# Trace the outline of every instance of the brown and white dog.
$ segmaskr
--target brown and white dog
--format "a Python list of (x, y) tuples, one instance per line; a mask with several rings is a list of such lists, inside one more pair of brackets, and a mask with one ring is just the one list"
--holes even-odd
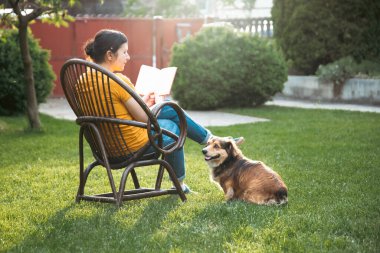
[(201, 151), (205, 155), (205, 159), (211, 170), (211, 176), (212, 180), (219, 184), (223, 190), (227, 201), (236, 199), (258, 204), (268, 205), (273, 204), (282, 204), (287, 203), (287, 187), (281, 178), (277, 173), (260, 161), (254, 161), (249, 159), (244, 156), (233, 139), (229, 138), (212, 137)]

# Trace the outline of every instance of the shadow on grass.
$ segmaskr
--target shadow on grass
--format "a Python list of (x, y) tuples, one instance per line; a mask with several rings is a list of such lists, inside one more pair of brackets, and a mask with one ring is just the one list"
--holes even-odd
[[(87, 202), (82, 202), (78, 204), (73, 203), (57, 212), (49, 219), (45, 222), (36, 224), (35, 232), (31, 234), (16, 246), (9, 251), (17, 252), (23, 251), (32, 252), (75, 252), (80, 251), (91, 252), (130, 251), (135, 243), (134, 239), (138, 237), (148, 239), (150, 233), (160, 226), (160, 221), (164, 218), (167, 213), (180, 204), (177, 198), (171, 197), (146, 200), (125, 202), (123, 209), (119, 209), (115, 206), (111, 204)], [(159, 205), (159, 212), (155, 211)], [(147, 230), (144, 226), (150, 226)]]
[(112, 205), (101, 203), (91, 203), (71, 204), (55, 213), (52, 217), (45, 222), (36, 224), (35, 231), (9, 251), (14, 252), (113, 252), (168, 252), (174, 249), (182, 251), (205, 251), (221, 252), (227, 249), (232, 250), (233, 245), (244, 243), (250, 243), (255, 233), (272, 223), (277, 216), (287, 208), (275, 208), (261, 207), (240, 202), (200, 204), (199, 206), (193, 203), (183, 203), (176, 197), (170, 196), (153, 199), (126, 202), (121, 210)]

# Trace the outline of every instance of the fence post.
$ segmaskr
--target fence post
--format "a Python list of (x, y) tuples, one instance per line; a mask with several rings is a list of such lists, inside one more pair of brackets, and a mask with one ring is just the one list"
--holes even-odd
[(153, 33), (152, 40), (152, 52), (153, 50), (152, 59), (152, 65), (153, 67), (157, 67), (157, 41), (158, 37), (157, 32), (157, 22), (162, 19), (162, 16), (154, 16), (153, 19), (153, 30), (152, 35)]

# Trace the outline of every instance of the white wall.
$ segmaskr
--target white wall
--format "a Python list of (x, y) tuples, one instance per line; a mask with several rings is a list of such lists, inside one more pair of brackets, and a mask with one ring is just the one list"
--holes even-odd
[[(288, 76), (288, 81), (284, 84), (284, 88), (281, 95), (295, 98), (321, 100), (338, 100), (333, 97), (333, 83), (321, 83), (316, 76)], [(342, 94), (339, 100), (350, 102), (356, 102), (368, 104), (380, 104), (380, 79), (360, 79), (354, 78), (348, 80), (343, 87)]]

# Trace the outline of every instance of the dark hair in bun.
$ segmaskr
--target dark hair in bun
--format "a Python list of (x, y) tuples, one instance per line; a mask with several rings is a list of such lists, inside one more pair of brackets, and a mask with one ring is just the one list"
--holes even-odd
[(94, 50), (94, 40), (92, 39), (88, 41), (87, 42), (84, 48), (85, 54), (91, 57), (92, 58), (93, 58)]
[(119, 31), (107, 29), (98, 31), (94, 38), (87, 41), (84, 47), (85, 54), (89, 56), (94, 62), (99, 63), (103, 63), (104, 61), (106, 52), (109, 50), (114, 53), (119, 49), (121, 45), (128, 42), (126, 35)]

